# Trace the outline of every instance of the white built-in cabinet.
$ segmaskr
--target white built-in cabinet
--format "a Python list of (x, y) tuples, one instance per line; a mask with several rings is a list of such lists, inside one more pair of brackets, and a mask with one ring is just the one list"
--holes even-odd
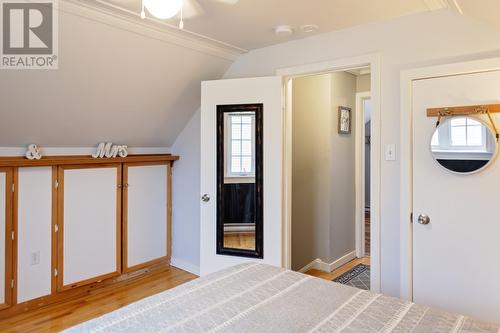
[(124, 164), (124, 188), (123, 233), (125, 242), (124, 257), (124, 270), (127, 271), (146, 266), (166, 257), (169, 255), (170, 232), (167, 228), (167, 217), (170, 211), (169, 202), (168, 184), (170, 165), (164, 164)]
[(17, 289), (17, 303), (21, 303), (29, 300), (52, 294), (52, 225), (52, 207), (53, 167), (47, 167), (19, 168), (17, 172)]
[(111, 164), (109, 165), (72, 166), (60, 166), (58, 177), (59, 184), (58, 201), (58, 244), (59, 248), (58, 275), (58, 286), (59, 290), (69, 289), (120, 274), (121, 258), (121, 164)]
[(0, 310), (23, 303), (33, 307), (59, 300), (59, 295), (68, 290), (112, 279), (122, 274), (150, 267), (156, 264), (168, 263), (170, 257), (171, 167), (174, 157), (163, 155), (163, 157), (138, 157), (116, 159), (111, 163), (88, 163), (92, 160), (80, 159), (86, 163), (72, 162), (71, 158), (58, 158), (52, 163), (33, 162), (33, 166), (21, 159), (12, 159), (18, 165), (2, 167), (0, 158)]

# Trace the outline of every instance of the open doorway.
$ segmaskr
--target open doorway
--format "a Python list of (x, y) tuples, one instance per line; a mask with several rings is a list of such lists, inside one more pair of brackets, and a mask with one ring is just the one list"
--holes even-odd
[(370, 289), (370, 184), (370, 128), (371, 124), (370, 75), (370, 68), (359, 68), (350, 70), (345, 70), (293, 78), (291, 100), (292, 107), (291, 178), (292, 187), (291, 202), (291, 265), (293, 269), (330, 280), (365, 289)]
[(358, 258), (370, 256), (371, 234), (371, 178), (371, 129), (372, 107), (371, 94), (368, 89), (367, 91), (356, 92), (356, 112), (359, 120), (356, 125), (357, 132), (356, 137), (357, 162), (356, 179), (357, 192), (356, 196), (357, 200), (356, 209), (356, 254)]

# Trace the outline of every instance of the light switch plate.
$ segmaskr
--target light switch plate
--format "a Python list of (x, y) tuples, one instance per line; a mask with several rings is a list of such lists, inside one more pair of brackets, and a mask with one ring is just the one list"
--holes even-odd
[(387, 144), (385, 147), (385, 160), (388, 161), (395, 161), (396, 159), (396, 148), (395, 144)]

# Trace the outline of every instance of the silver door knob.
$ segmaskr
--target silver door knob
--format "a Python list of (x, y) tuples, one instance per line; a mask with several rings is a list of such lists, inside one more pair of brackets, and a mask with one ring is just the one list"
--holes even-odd
[(209, 202), (210, 200), (210, 196), (208, 194), (204, 194), (201, 198), (202, 201), (205, 202)]
[(418, 217), (418, 223), (424, 225), (426, 225), (430, 223), (430, 217), (424, 214), (420, 214)]

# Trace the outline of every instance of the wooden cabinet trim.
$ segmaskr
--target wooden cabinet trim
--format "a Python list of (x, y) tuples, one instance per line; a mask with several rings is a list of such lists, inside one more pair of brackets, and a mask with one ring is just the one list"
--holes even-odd
[(98, 164), (121, 163), (137, 162), (141, 163), (148, 162), (168, 162), (172, 163), (180, 158), (178, 156), (167, 154), (156, 154), (154, 155), (130, 155), (124, 158), (119, 157), (113, 158), (93, 158), (90, 156), (77, 155), (67, 156), (46, 156), (39, 160), (29, 160), (24, 157), (0, 157), (0, 167), (18, 167), (41, 166), (50, 166), (59, 165), (57, 166), (70, 165)]
[[(6, 167), (0, 167), (0, 172), (5, 172), (6, 176), (6, 186), (5, 190), (6, 197), (5, 210), (6, 208), (5, 217), (5, 283), (3, 287), (5, 288), (5, 302), (0, 305), (0, 310), (8, 308), (15, 304), (15, 295), (14, 291), (15, 285), (15, 266), (16, 250), (15, 248), (17, 237), (15, 233), (15, 221), (18, 215), (14, 213), (14, 208), (17, 204), (17, 187), (16, 176), (17, 174), (15, 169)], [(15, 240), (12, 240), (11, 234), (13, 231)], [(14, 281), (14, 286), (11, 285), (11, 281)], [(11, 186), (13, 186), (14, 192)]]

